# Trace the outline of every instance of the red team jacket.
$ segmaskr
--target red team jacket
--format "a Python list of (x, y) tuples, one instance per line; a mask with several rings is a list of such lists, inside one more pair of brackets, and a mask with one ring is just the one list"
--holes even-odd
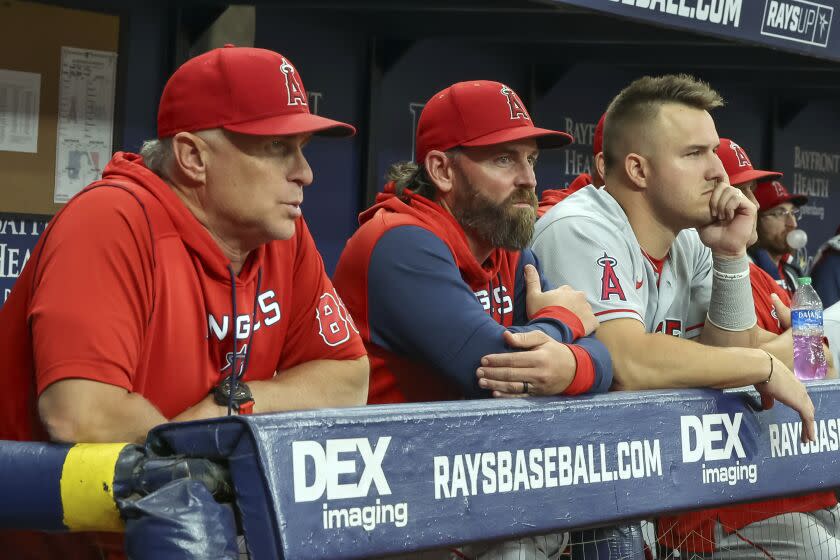
[[(336, 269), (334, 280), (356, 321), (367, 348), (371, 366), (369, 403), (389, 403), (449, 400), (490, 396), (469, 388), (482, 353), (476, 350), (486, 339), (498, 340), (500, 353), (504, 350), (498, 325), (509, 327), (517, 324), (516, 302), (503, 297), (515, 298), (517, 266), (521, 277), (521, 252), (496, 249), (484, 263), (478, 263), (470, 250), (464, 233), (457, 221), (438, 204), (418, 195), (395, 196), (392, 183), (378, 196), (376, 204), (360, 216), (361, 227), (348, 242)], [(427, 250), (426, 242), (446, 244), (436, 269), (457, 268), (450, 279), (428, 279), (420, 266), (417, 271), (418, 288), (435, 290), (435, 298), (426, 299), (404, 286), (371, 291), (369, 269), (384, 236), (396, 228), (428, 237), (414, 237), (407, 241), (412, 247), (396, 256), (401, 261), (397, 267), (413, 267), (412, 256)], [(449, 311), (451, 317), (474, 312), (478, 314), (476, 330), (464, 333), (452, 324), (441, 326), (450, 330), (446, 337), (424, 349), (423, 344), (442, 333), (425, 331), (394, 334), (392, 339), (386, 340), (392, 332), (374, 332), (386, 330), (370, 316), (383, 298), (402, 297), (399, 312), (388, 313), (389, 319), (413, 322), (405, 327), (406, 331), (417, 328), (431, 308), (444, 306), (439, 297), (456, 291), (461, 297), (459, 307)], [(592, 356), (605, 351), (597, 341), (582, 338), (580, 344), (593, 343), (592, 347), (569, 344), (578, 362), (577, 375), (565, 394), (576, 394), (593, 390), (606, 390), (612, 377), (601, 358), (593, 365)], [(551, 307), (542, 310), (531, 322), (559, 323), (573, 331), (564, 342), (571, 342), (582, 334), (583, 328), (578, 318), (563, 307)], [(466, 378), (459, 386), (451, 376), (429, 374), (462, 356), (464, 347), (477, 354), (458, 368)], [(487, 330), (486, 313), (492, 317), (499, 332)], [(485, 310), (476, 304), (476, 298), (485, 301)], [(529, 323), (523, 315), (519, 324)], [(386, 256), (389, 265), (395, 260)]]
[[(146, 168), (138, 155), (117, 153), (106, 167), (102, 179), (72, 199), (50, 223), (0, 313), (0, 352), (5, 358), (3, 404), (0, 408), (0, 440), (47, 440), (47, 435), (37, 416), (36, 396), (52, 383), (62, 379), (83, 378), (108, 383), (142, 395), (170, 419), (202, 400), (231, 369), (234, 347), (240, 359), (250, 354), (244, 380), (266, 380), (297, 364), (317, 359), (357, 359), (366, 353), (356, 330), (324, 270), (324, 265), (303, 219), (297, 220), (295, 234), (290, 240), (272, 242), (255, 249), (232, 284), (229, 262), (205, 228), (194, 217), (168, 185)], [(237, 317), (231, 318), (234, 293)]]

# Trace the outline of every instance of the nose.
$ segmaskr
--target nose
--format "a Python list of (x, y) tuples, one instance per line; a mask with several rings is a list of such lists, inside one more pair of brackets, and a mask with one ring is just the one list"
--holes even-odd
[(709, 161), (710, 164), (707, 173), (707, 180), (717, 183), (727, 177), (725, 169), (719, 157), (715, 153), (711, 153)]
[(297, 183), (302, 187), (308, 186), (313, 182), (314, 176), (312, 169), (302, 151), (301, 147), (296, 148), (296, 154), (293, 165), (290, 170), (289, 180)]
[(798, 223), (796, 218), (794, 214), (793, 213), (789, 213), (786, 217), (786, 222), (791, 223), (794, 229), (797, 227)]
[(517, 177), (516, 186), (522, 188), (535, 189), (537, 184), (534, 167), (533, 167), (530, 162), (525, 161), (521, 167), (521, 170)]

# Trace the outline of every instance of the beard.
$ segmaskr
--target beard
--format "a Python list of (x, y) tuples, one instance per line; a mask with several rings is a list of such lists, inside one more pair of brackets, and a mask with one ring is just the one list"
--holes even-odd
[(793, 250), (788, 246), (786, 238), (790, 230), (786, 228), (780, 232), (768, 232), (766, 228), (758, 227), (758, 241), (757, 245), (772, 254), (777, 255), (793, 252)]
[(784, 233), (767, 240), (767, 245), (765, 248), (771, 253), (779, 255), (793, 252), (793, 249), (788, 244), (786, 238), (788, 232), (786, 230)]
[[(518, 188), (501, 203), (495, 202), (479, 191), (461, 172), (461, 178), (461, 188), (456, 189), (452, 211), (455, 218), (464, 230), (476, 236), (493, 247), (517, 251), (526, 248), (533, 235), (538, 199), (534, 191)], [(526, 203), (528, 207), (514, 207), (520, 203)]]

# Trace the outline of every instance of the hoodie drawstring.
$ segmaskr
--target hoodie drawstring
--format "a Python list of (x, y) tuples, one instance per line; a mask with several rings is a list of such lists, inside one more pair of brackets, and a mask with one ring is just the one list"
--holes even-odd
[(250, 355), (252, 347), (252, 341), (256, 325), (256, 318), (259, 294), (260, 294), (262, 273), (262, 268), (260, 267), (258, 271), (257, 281), (255, 295), (253, 303), (253, 308), (251, 324), (252, 325), (249, 336), (248, 343), (244, 359), (243, 370), (243, 376), (248, 367)]
[(228, 264), (228, 270), (230, 275), (231, 285), (232, 315), (231, 328), (233, 343), (232, 364), (230, 390), (228, 402), (227, 415), (232, 415), (234, 398), (239, 380), (244, 377), (248, 365), (252, 341), (256, 324), (256, 316), (259, 294), (261, 286), (262, 268), (258, 268), (258, 273), (256, 289), (254, 298), (251, 325), (249, 336), (245, 348), (245, 354), (243, 360), (243, 365), (241, 373), (237, 373), (238, 352), (237, 343), (237, 324), (236, 281), (236, 275), (231, 264)]

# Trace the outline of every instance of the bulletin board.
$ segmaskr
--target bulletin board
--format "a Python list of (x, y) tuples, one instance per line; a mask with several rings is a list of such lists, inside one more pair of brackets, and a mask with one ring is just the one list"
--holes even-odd
[(119, 16), (62, 8), (29, 2), (0, 0), (0, 69), (40, 74), (40, 86), (37, 152), (29, 153), (10, 151), (0, 151), (0, 213), (53, 214), (62, 206), (53, 202), (56, 161), (56, 139), (61, 53), (62, 47), (118, 52)]

